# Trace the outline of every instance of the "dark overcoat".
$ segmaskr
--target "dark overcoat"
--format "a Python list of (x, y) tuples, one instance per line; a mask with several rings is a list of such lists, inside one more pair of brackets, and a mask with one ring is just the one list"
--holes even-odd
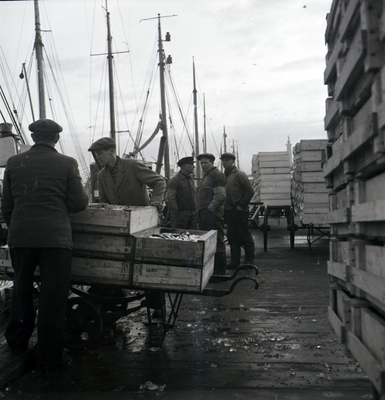
[(72, 240), (70, 220), (70, 214), (84, 210), (88, 204), (88, 197), (82, 184), (77, 162), (74, 158), (60, 154), (51, 145), (39, 143), (34, 145), (30, 150), (9, 158), (4, 175), (4, 184), (1, 202), (1, 208), (4, 219), (9, 228), (8, 237), (8, 244), (10, 248), (49, 247), (72, 249)]

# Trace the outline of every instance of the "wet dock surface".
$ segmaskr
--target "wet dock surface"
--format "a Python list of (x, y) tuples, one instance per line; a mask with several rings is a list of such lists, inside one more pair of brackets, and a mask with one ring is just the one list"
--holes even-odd
[[(359, 365), (352, 359), (346, 357), (343, 348), (328, 321), (329, 283), (326, 268), (328, 257), (328, 243), (325, 239), (314, 244), (312, 250), (307, 246), (305, 232), (297, 232), (295, 248), (290, 250), (289, 239), (285, 227), (272, 226), (269, 236), (268, 251), (264, 253), (262, 234), (258, 229), (253, 231), (256, 244), (256, 264), (260, 270), (258, 278), (260, 285), (257, 291), (251, 281), (241, 281), (231, 294), (220, 298), (191, 295), (184, 296), (175, 326), (167, 334), (161, 347), (151, 346), (148, 341), (148, 326), (145, 308), (119, 320), (114, 324), (104, 327), (100, 340), (94, 348), (67, 352), (71, 360), (53, 372), (39, 373), (30, 365), (24, 374), (8, 383), (0, 392), (0, 399), (147, 399), (159, 397), (172, 400), (251, 399), (263, 400), (326, 399), (333, 398), (355, 400), (372, 398), (372, 386)], [(223, 283), (214, 286), (228, 285)]]

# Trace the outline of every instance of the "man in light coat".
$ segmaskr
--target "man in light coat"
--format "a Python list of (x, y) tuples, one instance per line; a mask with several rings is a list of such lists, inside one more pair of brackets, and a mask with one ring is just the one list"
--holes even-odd
[[(96, 161), (102, 168), (98, 175), (99, 191), (99, 203), (107, 203), (115, 205), (142, 206), (155, 205), (160, 211), (166, 186), (164, 179), (154, 171), (138, 160), (134, 159), (121, 159), (116, 153), (116, 144), (113, 138), (105, 137), (94, 142), (88, 150), (91, 151)], [(150, 200), (148, 195), (147, 186), (153, 190), (152, 195)]]
[(33, 301), (34, 270), (39, 266), (40, 272), (40, 282), (38, 324), (38, 368), (43, 369), (51, 369), (61, 364), (64, 345), (64, 335), (67, 299), (70, 287), (72, 252), (72, 238), (70, 220), (70, 214), (84, 210), (88, 204), (88, 198), (81, 181), (77, 161), (72, 158), (58, 153), (55, 149), (62, 127), (52, 120), (41, 119), (29, 125), (32, 138), (35, 143), (30, 150), (9, 158), (5, 169), (1, 211), (9, 229), (8, 242), (14, 274), (14, 282), (10, 320), (5, 332), (5, 337), (10, 348), (17, 353), (26, 350), (35, 325), (35, 311)]
[[(96, 161), (102, 168), (98, 174), (99, 194), (99, 202), (116, 205), (137, 206), (146, 206), (151, 205), (157, 207), (158, 211), (162, 211), (162, 203), (166, 186), (165, 180), (158, 174), (150, 169), (144, 164), (138, 160), (130, 158), (128, 159), (121, 159), (116, 153), (116, 144), (113, 138), (105, 137), (94, 142), (88, 150), (91, 151)], [(151, 291), (147, 297), (150, 303), (150, 307), (155, 309), (154, 314), (155, 317), (160, 317), (162, 304), (160, 293)], [(148, 193), (147, 186), (152, 189), (152, 195), (150, 200)]]

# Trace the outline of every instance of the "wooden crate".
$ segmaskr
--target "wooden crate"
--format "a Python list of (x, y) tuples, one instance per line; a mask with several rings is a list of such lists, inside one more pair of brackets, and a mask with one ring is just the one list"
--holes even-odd
[(156, 207), (151, 206), (135, 207), (119, 206), (104, 204), (91, 204), (84, 211), (71, 215), (71, 222), (72, 230), (76, 232), (88, 232), (114, 234), (134, 234), (141, 231), (152, 228), (157, 226), (158, 222), (158, 213)]
[(361, 297), (365, 298), (385, 313), (385, 270), (384, 266), (385, 254), (385, 249), (384, 244), (378, 246), (377, 242), (372, 242), (364, 240), (356, 240), (354, 244), (355, 260), (354, 266), (351, 269), (350, 283), (354, 288), (358, 289)]
[(354, 204), (352, 207), (352, 213), (351, 218), (355, 225), (356, 229), (355, 233), (358, 235), (364, 235), (368, 238), (379, 240), (385, 240), (385, 172), (384, 172), (368, 179), (356, 179), (354, 186)]
[(169, 233), (174, 233), (178, 234), (186, 232), (186, 230), (165, 228), (154, 228), (136, 235), (134, 257), (136, 262), (170, 265), (177, 265), (203, 267), (212, 257), (216, 253), (217, 231), (213, 230), (211, 231), (189, 230), (188, 232), (193, 235), (197, 235), (198, 239), (190, 240), (166, 239), (161, 238), (149, 237), (154, 234)]
[(197, 293), (201, 292), (204, 289), (213, 273), (214, 269), (214, 255), (212, 255), (210, 259), (201, 267), (191, 266), (182, 266), (155, 264), (141, 263), (134, 262), (133, 267), (132, 282), (132, 286), (139, 289), (161, 289), (171, 291), (179, 291)]
[(72, 263), (71, 282), (74, 284), (90, 285), (95, 283), (100, 284), (115, 285), (123, 287), (131, 287), (132, 277), (132, 264), (129, 262), (115, 260), (81, 257), (72, 257)]
[(346, 337), (347, 333), (350, 329), (351, 323), (351, 297), (338, 285), (332, 285), (330, 289), (330, 304), (328, 308), (328, 317), (329, 321), (337, 335), (342, 343), (346, 343)]
[(385, 320), (383, 316), (377, 313), (369, 307), (369, 302), (365, 306), (360, 299), (358, 303), (352, 302), (352, 324), (351, 329), (347, 335), (347, 348), (351, 354), (358, 362), (365, 372), (379, 394), (385, 394)]
[(100, 233), (78, 232), (74, 231), (72, 232), (73, 244), (73, 256), (82, 257), (88, 257), (109, 259), (118, 260), (133, 260), (134, 255), (135, 237), (127, 235), (115, 235)]

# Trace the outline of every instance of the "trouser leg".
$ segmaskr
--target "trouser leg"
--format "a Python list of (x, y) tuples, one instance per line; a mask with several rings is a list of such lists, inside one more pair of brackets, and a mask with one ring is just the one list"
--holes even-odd
[(231, 260), (229, 264), (228, 263), (226, 269), (233, 269), (237, 268), (240, 264), (241, 252), (241, 248), (239, 243), (232, 243), (234, 244), (230, 244), (230, 246)]
[(225, 274), (227, 261), (226, 258), (226, 248), (224, 242), (224, 231), (222, 218), (216, 216), (212, 213), (206, 209), (201, 209), (203, 210), (199, 210), (199, 228), (202, 230), (217, 230), (217, 246), (215, 255), (214, 268), (214, 275), (221, 275)]
[(66, 316), (68, 294), (69, 296), (71, 273), (71, 262), (72, 254), (71, 250), (65, 249), (48, 249), (40, 249), (39, 263), (41, 280), (40, 291), (38, 319), (38, 345), (39, 365), (41, 368), (52, 367), (60, 363), (61, 357), (64, 347), (65, 320)]
[(255, 248), (254, 241), (253, 243), (249, 243), (244, 246), (245, 250), (245, 257), (244, 264), (250, 264), (254, 265), (254, 260)]
[(35, 311), (33, 301), (33, 277), (37, 262), (34, 249), (18, 248), (10, 250), (14, 275), (14, 283), (11, 304), (10, 320), (5, 332), (5, 337), (9, 346), (15, 350), (24, 350), (28, 347), (28, 343), (33, 331), (35, 323)]

